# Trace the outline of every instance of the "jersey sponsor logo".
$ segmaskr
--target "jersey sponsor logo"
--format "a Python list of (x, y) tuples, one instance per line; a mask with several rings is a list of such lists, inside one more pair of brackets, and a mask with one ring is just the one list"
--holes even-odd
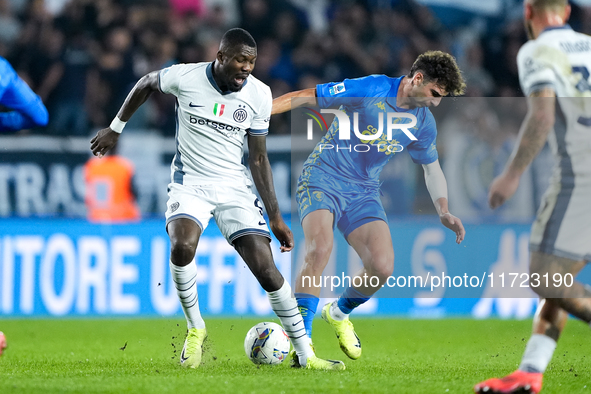
[(236, 122), (241, 123), (245, 121), (247, 117), (247, 113), (245, 109), (241, 108), (238, 109), (234, 111), (233, 117)]
[(340, 82), (342, 83), (339, 83), (330, 87), (329, 90), (329, 94), (332, 96), (336, 95), (345, 91), (346, 91), (346, 88), (344, 82)]
[(222, 116), (224, 112), (225, 106), (224, 104), (216, 103), (215, 104), (213, 110), (213, 114), (217, 116)]
[(189, 104), (189, 107), (196, 108), (200, 107), (204, 107), (203, 105), (199, 105), (193, 104), (191, 101)]
[(209, 119), (198, 117), (199, 116), (189, 115), (189, 123), (196, 125), (207, 126), (228, 137), (232, 137), (238, 135), (242, 130), (241, 128), (220, 122), (217, 122)]

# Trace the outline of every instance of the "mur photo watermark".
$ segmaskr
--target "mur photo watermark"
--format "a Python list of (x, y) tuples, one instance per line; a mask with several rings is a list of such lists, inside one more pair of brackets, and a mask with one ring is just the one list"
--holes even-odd
[[(306, 107), (305, 115), (309, 117), (306, 123), (306, 140), (314, 140), (314, 123), (318, 125), (320, 132), (324, 133), (328, 130), (334, 130), (335, 138), (318, 145), (319, 151), (328, 150), (356, 152), (362, 153), (371, 151), (372, 147), (379, 152), (395, 153), (403, 151), (404, 147), (394, 137), (396, 131), (400, 131), (413, 142), (418, 140), (411, 130), (417, 125), (417, 119), (414, 114), (401, 112), (385, 112), (385, 106), (382, 101), (375, 104), (384, 110), (375, 114), (371, 113), (364, 119), (360, 129), (360, 112), (352, 112), (352, 123), (349, 115), (341, 109), (319, 109), (319, 111)], [(322, 114), (334, 115), (334, 119), (330, 127)], [(351, 130), (358, 139), (358, 143), (351, 143)], [(344, 146), (338, 143), (340, 141), (345, 142)], [(366, 118), (373, 115), (373, 119)]]

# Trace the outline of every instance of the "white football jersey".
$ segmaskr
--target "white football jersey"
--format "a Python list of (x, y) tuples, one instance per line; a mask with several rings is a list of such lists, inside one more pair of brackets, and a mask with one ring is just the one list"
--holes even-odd
[(591, 261), (591, 234), (589, 202), (591, 195), (591, 87), (590, 83), (591, 59), (591, 37), (574, 31), (568, 25), (560, 27), (548, 29), (541, 33), (536, 40), (530, 41), (521, 48), (518, 57), (519, 76), (523, 92), (528, 96), (535, 91), (545, 88), (551, 88), (556, 94), (561, 109), (566, 119), (566, 130), (557, 127), (549, 137), (550, 146), (558, 159), (549, 187), (544, 196), (531, 230), (530, 243), (530, 250), (558, 256), (576, 261), (584, 260)]
[(222, 92), (214, 81), (212, 73), (213, 63), (198, 63), (194, 64), (177, 64), (159, 71), (159, 87), (162, 92), (176, 95), (176, 151), (171, 167), (171, 182), (188, 185), (225, 184), (252, 184), (242, 163), (244, 139), (246, 133), (253, 135), (267, 135), (272, 106), (272, 98), (270, 88), (251, 75), (246, 79), (240, 92)]
[[(551, 88), (555, 92), (567, 122), (566, 133), (558, 131), (550, 136), (549, 140), (552, 150), (559, 158), (559, 166), (555, 173), (563, 184), (574, 183), (574, 176), (584, 175), (591, 180), (591, 37), (574, 31), (567, 25), (560, 27), (547, 29), (539, 35), (537, 39), (528, 42), (522, 46), (517, 57), (520, 81), (522, 90), (526, 96), (545, 88)], [(588, 182), (580, 178), (577, 182), (581, 181)]]

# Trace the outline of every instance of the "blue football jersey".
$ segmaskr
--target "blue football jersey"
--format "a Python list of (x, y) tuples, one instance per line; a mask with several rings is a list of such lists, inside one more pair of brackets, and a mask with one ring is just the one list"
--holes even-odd
[(4, 58), (0, 57), (0, 105), (8, 108), (10, 112), (0, 112), (0, 131), (14, 131), (39, 126), (45, 126), (48, 121), (48, 112), (41, 100), (17, 74), (11, 65)]
[[(342, 82), (317, 85), (316, 91), (318, 104), (321, 109), (337, 106), (348, 115), (350, 122), (350, 139), (341, 139), (336, 116), (325, 135), (305, 162), (304, 167), (317, 166), (330, 175), (351, 182), (377, 186), (379, 176), (386, 163), (397, 154), (407, 150), (415, 164), (429, 164), (438, 159), (436, 144), (436, 126), (434, 118), (428, 108), (403, 109), (396, 106), (396, 98), (402, 77), (392, 78), (382, 75), (373, 75), (356, 79), (346, 79)], [(389, 118), (391, 124), (404, 124), (412, 122), (409, 114), (416, 116), (416, 126), (406, 128), (409, 133), (405, 133), (401, 127), (392, 127), (390, 139), (387, 133), (387, 123)], [(380, 127), (380, 113), (382, 117), (381, 127), (382, 131), (380, 138), (369, 140), (361, 139), (354, 133), (355, 124), (360, 135), (375, 135)], [(413, 135), (417, 140), (410, 139)]]

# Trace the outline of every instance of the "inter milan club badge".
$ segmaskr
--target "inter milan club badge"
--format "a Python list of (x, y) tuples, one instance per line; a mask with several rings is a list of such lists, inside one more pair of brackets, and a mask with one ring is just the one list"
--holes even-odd
[(247, 113), (243, 105), (239, 105), (239, 108), (234, 112), (233, 117), (236, 122), (241, 123), (245, 121), (247, 117)]

